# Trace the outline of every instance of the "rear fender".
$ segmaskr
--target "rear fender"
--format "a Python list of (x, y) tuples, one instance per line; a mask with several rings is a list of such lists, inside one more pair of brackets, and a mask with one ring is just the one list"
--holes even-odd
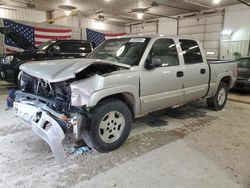
[(210, 90), (208, 94), (208, 97), (212, 97), (215, 96), (220, 84), (223, 79), (223, 78), (228, 77), (230, 77), (230, 82), (228, 88), (229, 89), (231, 89), (233, 86), (235, 82), (236, 78), (234, 79), (233, 80), (233, 75), (228, 72), (224, 72), (226, 73), (222, 73), (217, 77), (217, 81), (215, 83), (211, 83), (210, 86)]

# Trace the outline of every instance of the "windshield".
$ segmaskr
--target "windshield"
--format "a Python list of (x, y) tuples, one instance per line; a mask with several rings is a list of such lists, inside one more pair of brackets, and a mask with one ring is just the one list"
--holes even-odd
[(107, 40), (99, 46), (90, 54), (87, 57), (91, 59), (101, 59), (115, 61), (115, 62), (129, 65), (134, 66), (138, 65), (146, 47), (150, 39), (151, 38), (142, 38), (136, 37), (138, 38), (129, 38), (111, 39)]
[(243, 68), (250, 68), (250, 58), (243, 58), (239, 60), (238, 67)]
[(47, 49), (50, 45), (56, 42), (55, 40), (52, 40), (48, 41), (44, 43), (43, 43), (39, 46), (38, 47), (38, 51), (43, 51)]

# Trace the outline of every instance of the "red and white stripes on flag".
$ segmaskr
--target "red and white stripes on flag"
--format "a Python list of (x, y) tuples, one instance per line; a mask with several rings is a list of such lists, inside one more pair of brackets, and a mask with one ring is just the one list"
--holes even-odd
[[(45, 42), (50, 40), (63, 39), (71, 39), (72, 29), (58, 28), (47, 28), (35, 27), (23, 24), (6, 19), (3, 19), (4, 26), (10, 28), (21, 36), (25, 39), (30, 43), (36, 46), (38, 46)], [(6, 51), (8, 52), (23, 51), (18, 44), (14, 42), (11, 38), (5, 37), (5, 42), (4, 40)]]
[(36, 46), (40, 45), (45, 42), (49, 40), (66, 39), (71, 39), (72, 30), (70, 29), (55, 29), (39, 28), (35, 27), (35, 44)]

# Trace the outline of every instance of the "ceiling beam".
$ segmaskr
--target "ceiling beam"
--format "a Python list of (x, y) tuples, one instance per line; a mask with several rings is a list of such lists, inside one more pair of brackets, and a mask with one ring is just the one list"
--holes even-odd
[(186, 0), (183, 2), (191, 4), (202, 7), (210, 9), (212, 8), (210, 6), (199, 3), (189, 0)]
[(157, 6), (158, 5), (167, 7), (181, 10), (188, 11), (196, 11), (194, 12), (198, 11), (196, 10), (185, 8), (183, 8), (171, 5), (161, 3), (155, 2), (151, 2), (156, 4), (154, 5)]
[(179, 19), (174, 17), (163, 15), (157, 14), (145, 12), (145, 14), (159, 17), (164, 17), (176, 20), (177, 20)]
[(238, 0), (239, 2), (248, 6), (250, 6), (248, 3), (242, 0)]

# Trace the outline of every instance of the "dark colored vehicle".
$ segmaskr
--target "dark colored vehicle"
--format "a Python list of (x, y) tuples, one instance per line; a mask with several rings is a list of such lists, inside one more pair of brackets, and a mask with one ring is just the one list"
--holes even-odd
[(245, 58), (240, 58), (238, 61), (238, 74), (235, 86), (234, 87), (234, 88), (243, 90), (250, 91), (250, 57), (243, 57)]
[(8, 53), (0, 55), (0, 79), (12, 83), (17, 83), (20, 65), (27, 62), (32, 61), (54, 60), (54, 59), (77, 58), (82, 58), (84, 57), (93, 50), (92, 45), (90, 42), (82, 40), (51, 40), (42, 44), (37, 47), (16, 32), (9, 28), (1, 27), (0, 29), (0, 33), (4, 34), (5, 36), (9, 38), (18, 45), (18, 47), (24, 50), (23, 52)]

